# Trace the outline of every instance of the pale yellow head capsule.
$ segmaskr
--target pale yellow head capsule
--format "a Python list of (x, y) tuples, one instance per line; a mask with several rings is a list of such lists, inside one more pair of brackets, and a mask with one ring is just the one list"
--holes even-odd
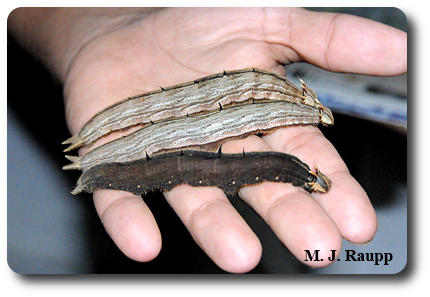
[(333, 125), (334, 123), (334, 118), (332, 113), (330, 109), (326, 107), (322, 106), (322, 109), (320, 109), (320, 121), (323, 125), (328, 126)]
[(301, 86), (303, 90), (302, 101), (303, 104), (313, 107), (318, 108), (320, 113), (320, 121), (323, 125), (328, 126), (335, 124), (334, 123), (334, 118), (332, 113), (330, 109), (326, 107), (323, 106), (318, 99), (318, 97), (316, 93), (310, 88), (309, 88), (301, 78), (298, 78), (302, 84)]
[(303, 104), (313, 107), (315, 107), (319, 108), (320, 103), (318, 101), (316, 93), (306, 85), (304, 81), (300, 78), (298, 78), (301, 83), (302, 83), (301, 86), (303, 90), (302, 101)]

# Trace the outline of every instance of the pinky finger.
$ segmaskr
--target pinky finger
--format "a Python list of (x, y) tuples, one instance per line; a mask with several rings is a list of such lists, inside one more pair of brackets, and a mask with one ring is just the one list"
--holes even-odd
[(94, 193), (93, 198), (97, 212), (107, 232), (120, 250), (128, 257), (136, 261), (145, 262), (153, 260), (159, 253), (161, 249), (161, 235), (156, 222), (151, 212), (146, 204), (140, 196), (133, 195), (127, 192), (119, 191), (100, 190)]

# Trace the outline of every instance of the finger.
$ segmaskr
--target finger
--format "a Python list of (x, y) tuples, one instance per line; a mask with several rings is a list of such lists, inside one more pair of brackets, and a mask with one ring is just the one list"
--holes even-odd
[(345, 14), (318, 13), (307, 11), (303, 14), (299, 14), (297, 19), (291, 20), (295, 36), (299, 37), (293, 45), (310, 62), (332, 71), (352, 72), (365, 74), (382, 75), (397, 75), (407, 71), (407, 37), (406, 33), (392, 27), (367, 19)]
[(256, 236), (228, 200), (222, 190), (214, 187), (204, 187), (196, 188), (186, 185), (181, 185), (164, 194), (167, 200), (183, 222), (196, 242), (215, 263), (221, 268), (229, 272), (238, 273), (247, 272), (255, 267), (260, 260), (262, 251), (261, 244)]
[(314, 197), (336, 223), (343, 237), (352, 243), (359, 244), (363, 244), (371, 241), (376, 233), (378, 224), (376, 214), (367, 195), (364, 190), (352, 176), (347, 171), (341, 171), (337, 172), (327, 172), (331, 179), (334, 185), (327, 195), (315, 194)]
[[(350, 15), (344, 14), (314, 12), (303, 9), (292, 9), (290, 13), (284, 13), (283, 17), (279, 17), (279, 11), (272, 11), (278, 17), (265, 17), (273, 34), (265, 34), (272, 39), (266, 40), (272, 44), (282, 44), (289, 49), (293, 49), (301, 59), (331, 71), (359, 73), (377, 75), (397, 75), (407, 72), (407, 34), (400, 30), (375, 21)], [(290, 55), (294, 59), (299, 57)]]
[(295, 187), (290, 184), (284, 184), (267, 182), (256, 186), (246, 187), (239, 192), (239, 196), (251, 206), (267, 223), (283, 243), (299, 261), (310, 266), (319, 267), (330, 265), (330, 261), (312, 262), (306, 261), (306, 250), (312, 251), (319, 250), (319, 256), (324, 259), (332, 255), (331, 250), (336, 250), (336, 258), (340, 251), (342, 243), (339, 230), (334, 222), (321, 206), (306, 192), (302, 189)]
[(264, 140), (268, 142), (274, 149), (288, 152), (302, 159), (305, 163), (312, 164), (316, 162), (320, 170), (332, 180), (332, 188), (328, 193), (322, 194), (312, 194), (316, 199), (335, 222), (344, 238), (354, 243), (364, 243), (370, 241), (376, 232), (377, 226), (377, 220), (375, 212), (365, 191), (350, 174), (346, 166), (333, 146), (322, 134), (316, 127), (298, 127), (295, 129), (280, 129), (271, 134), (264, 137)]
[[(268, 224), (278, 237), (284, 244), (299, 260), (308, 265), (316, 267), (326, 266), (331, 263), (329, 261), (315, 262), (305, 262), (306, 256), (305, 250), (320, 250), (319, 257), (327, 259), (331, 254), (331, 250), (337, 250), (336, 256), (339, 252), (341, 247), (341, 235), (336, 225), (322, 207), (304, 190), (288, 184), (266, 182), (261, 184), (242, 188), (238, 195), (259, 214)], [(231, 152), (240, 152), (245, 146), (245, 151), (251, 151), (256, 150), (260, 151), (275, 150), (269, 144), (258, 137), (253, 136), (242, 140), (237, 140), (226, 143), (223, 147), (223, 150)]]
[(122, 191), (98, 190), (93, 195), (94, 203), (98, 214), (107, 232), (118, 247), (126, 256), (136, 261), (146, 262), (155, 258), (159, 253), (161, 249), (161, 235), (155, 220), (151, 212), (141, 197)]

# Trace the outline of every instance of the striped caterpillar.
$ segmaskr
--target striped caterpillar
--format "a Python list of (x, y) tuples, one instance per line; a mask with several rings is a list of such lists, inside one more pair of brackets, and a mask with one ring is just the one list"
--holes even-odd
[(244, 70), (229, 71), (201, 78), (194, 81), (157, 90), (125, 99), (99, 112), (84, 125), (80, 132), (62, 143), (71, 145), (64, 150), (66, 152), (84, 145), (88, 145), (107, 134), (114, 131), (125, 129), (132, 126), (139, 125), (145, 126), (156, 122), (174, 118), (197, 115), (203, 112), (212, 111), (238, 104), (251, 103), (255, 101), (283, 101), (306, 105), (318, 109), (321, 116), (320, 122), (326, 125), (333, 125), (333, 118), (330, 110), (322, 106), (313, 90), (307, 87), (302, 80), (302, 91), (287, 79), (274, 73), (257, 69), (242, 69)]
[(303, 104), (299, 104), (283, 101), (275, 101), (273, 102), (262, 102), (225, 108), (215, 112), (201, 114), (190, 117), (185, 117), (159, 122), (141, 129), (133, 133), (105, 144), (89, 152), (81, 157), (65, 156), (73, 162), (62, 169), (79, 169), (85, 171), (93, 166), (103, 163), (131, 161), (160, 153), (188, 148), (198, 148), (211, 151), (216, 151), (222, 143), (230, 139), (244, 138), (248, 135), (260, 133), (267, 134), (278, 128), (294, 125), (313, 125), (317, 126), (320, 122), (320, 114), (318, 109)]

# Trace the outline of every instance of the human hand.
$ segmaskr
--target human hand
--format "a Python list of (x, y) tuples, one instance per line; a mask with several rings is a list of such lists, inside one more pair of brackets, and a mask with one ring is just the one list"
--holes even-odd
[[(73, 135), (98, 111), (128, 96), (191, 80), (221, 71), (255, 67), (285, 75), (283, 64), (299, 61), (306, 61), (329, 70), (379, 75), (394, 75), (406, 72), (406, 34), (381, 24), (352, 16), (310, 12), (303, 9), (274, 8), (260, 9), (201, 9), (186, 8), (160, 10), (139, 18), (139, 9), (134, 20), (106, 31), (79, 48), (68, 66), (64, 78), (67, 120)], [(352, 176), (334, 148), (316, 127), (283, 128), (263, 137), (251, 136), (242, 140), (229, 141), (223, 145), (223, 152), (237, 152), (257, 150), (274, 150), (293, 154), (310, 165), (316, 160), (319, 167), (333, 182), (332, 190), (325, 194), (311, 194), (287, 184), (266, 183), (241, 189), (239, 196), (265, 220), (284, 244), (300, 261), (304, 260), (304, 250), (320, 249), (320, 257), (329, 257), (333, 249), (340, 251), (342, 237), (353, 243), (364, 243), (373, 239), (377, 226), (376, 215), (365, 192)], [(219, 267), (230, 272), (247, 272), (258, 264), (262, 251), (260, 242), (220, 189), (179, 186), (164, 195), (183, 222), (197, 243)], [(126, 256), (138, 261), (150, 261), (158, 255), (161, 247), (161, 236), (153, 216), (142, 199), (127, 192), (101, 190), (94, 193), (94, 202), (98, 213), (109, 235)], [(81, 154), (119, 135), (115, 133), (97, 142), (93, 147), (80, 149)], [(315, 267), (327, 265), (327, 261), (306, 263)], [(96, 16), (83, 21), (110, 22)]]

